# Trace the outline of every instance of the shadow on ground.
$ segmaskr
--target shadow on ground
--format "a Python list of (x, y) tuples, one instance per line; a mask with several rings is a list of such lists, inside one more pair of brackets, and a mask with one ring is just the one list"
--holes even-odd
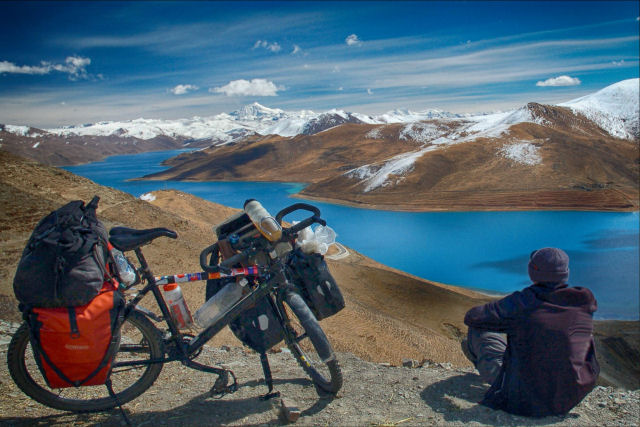
[(576, 415), (570, 414), (565, 417), (556, 417), (534, 418), (512, 415), (502, 411), (489, 408), (479, 404), (488, 388), (487, 384), (483, 383), (477, 374), (469, 373), (451, 377), (428, 386), (422, 391), (421, 396), (425, 403), (443, 416), (445, 421), (457, 423), (466, 423), (474, 421), (482, 424), (497, 425), (546, 425), (560, 422)]
[[(268, 400), (261, 400), (260, 396), (267, 391), (263, 381), (253, 380), (239, 385), (240, 388), (249, 387), (257, 391), (254, 396), (243, 398), (235, 398), (231, 395), (221, 398), (211, 397), (209, 393), (204, 393), (194, 397), (183, 405), (164, 410), (154, 411), (151, 407), (146, 411), (134, 411), (130, 409), (133, 402), (123, 406), (132, 425), (137, 427), (162, 425), (181, 426), (205, 426), (238, 423), (245, 425), (279, 425), (286, 424), (280, 416), (280, 398), (276, 397)], [(126, 425), (125, 421), (118, 408), (108, 411), (84, 414), (64, 413), (36, 418), (22, 417), (0, 418), (0, 425), (23, 426), (42, 426), (55, 424), (78, 425)], [(303, 416), (311, 416), (323, 410), (332, 400), (332, 396), (320, 397), (310, 408), (300, 408)], [(278, 385), (289, 384), (296, 384), (305, 387), (314, 387), (310, 380), (297, 378), (274, 380), (275, 391)], [(269, 413), (268, 422), (262, 417), (260, 422), (251, 421), (251, 415)], [(160, 401), (158, 406), (163, 406)]]

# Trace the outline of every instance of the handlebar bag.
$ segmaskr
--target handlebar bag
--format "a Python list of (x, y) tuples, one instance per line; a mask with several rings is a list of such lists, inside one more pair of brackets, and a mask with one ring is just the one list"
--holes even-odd
[(13, 283), (14, 291), (22, 312), (30, 307), (61, 307), (85, 305), (99, 294), (107, 275), (107, 264), (110, 259), (106, 229), (96, 216), (96, 210), (99, 198), (95, 196), (86, 206), (82, 200), (73, 201), (50, 213), (37, 224), (23, 252), (16, 271)]
[[(232, 322), (229, 326), (234, 335), (244, 344), (259, 353), (264, 353), (283, 340), (284, 336), (283, 328), (277, 318), (273, 308), (268, 299), (264, 298), (259, 301), (252, 307), (248, 309)], [(229, 278), (227, 279), (212, 279), (207, 281), (206, 292), (206, 301), (227, 284), (235, 279)]]
[(111, 365), (119, 346), (120, 338), (119, 328), (123, 318), (124, 298), (116, 288), (117, 283), (105, 282), (99, 294), (86, 305), (61, 308), (32, 308), (24, 313), (30, 328), (30, 339), (37, 363), (49, 387), (56, 388), (75, 387), (104, 384), (111, 371)]
[(291, 269), (294, 283), (300, 291), (303, 298), (318, 320), (322, 320), (335, 314), (344, 308), (345, 304), (343, 296), (322, 255), (317, 253), (306, 254), (297, 247), (291, 254), (288, 264)]

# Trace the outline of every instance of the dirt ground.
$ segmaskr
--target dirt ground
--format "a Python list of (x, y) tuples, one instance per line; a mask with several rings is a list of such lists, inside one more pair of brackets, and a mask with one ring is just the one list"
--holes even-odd
[[(471, 368), (452, 368), (450, 364), (426, 364), (419, 368), (397, 367), (364, 361), (349, 353), (338, 353), (345, 380), (343, 388), (335, 398), (321, 398), (289, 353), (285, 351), (269, 354), (276, 389), (282, 396), (266, 401), (259, 399), (266, 392), (258, 355), (241, 348), (216, 348), (207, 346), (197, 360), (210, 364), (216, 363), (234, 371), (238, 378), (239, 388), (237, 392), (218, 399), (208, 395), (215, 377), (193, 371), (175, 362), (165, 365), (159, 378), (146, 393), (124, 406), (127, 415), (135, 426), (281, 425), (288, 423), (282, 414), (281, 398), (286, 398), (300, 413), (297, 425), (391, 426), (403, 425), (447, 425), (566, 426), (603, 425), (635, 426), (640, 416), (640, 391), (630, 392), (618, 389), (598, 387), (565, 417), (527, 418), (489, 409), (478, 404), (488, 387)], [(30, 400), (9, 379), (5, 363), (0, 365), (0, 425), (15, 426), (48, 425), (55, 426), (78, 425), (120, 426), (125, 424), (118, 410), (89, 414), (74, 414), (50, 409)], [(0, 356), (4, 359), (6, 351), (0, 344)]]

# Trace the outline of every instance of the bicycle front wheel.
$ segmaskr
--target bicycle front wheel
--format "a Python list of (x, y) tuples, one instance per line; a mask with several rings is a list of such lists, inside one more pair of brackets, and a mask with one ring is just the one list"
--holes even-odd
[[(57, 409), (75, 412), (86, 412), (107, 410), (117, 406), (117, 402), (110, 395), (105, 385), (74, 387), (52, 389), (48, 387), (37, 365), (29, 337), (29, 327), (25, 322), (13, 336), (8, 349), (7, 359), (9, 371), (14, 381), (21, 390), (33, 399), (47, 406)], [(161, 359), (164, 355), (161, 334), (145, 316), (137, 312), (132, 312), (122, 325), (120, 346), (112, 365), (111, 379), (114, 392), (121, 405), (137, 397), (149, 388), (157, 378), (162, 368), (162, 363), (146, 363), (153, 359)]]
[(342, 373), (334, 352), (324, 332), (313, 314), (301, 296), (294, 292), (288, 292), (284, 304), (285, 312), (288, 322), (288, 332), (286, 336), (286, 344), (300, 365), (309, 376), (320, 392), (335, 394), (340, 390), (343, 382)]

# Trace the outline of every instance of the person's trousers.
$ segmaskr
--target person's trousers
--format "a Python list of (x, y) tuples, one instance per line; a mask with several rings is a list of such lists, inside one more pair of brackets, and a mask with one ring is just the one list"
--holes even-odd
[(469, 327), (467, 341), (467, 346), (468, 352), (464, 353), (475, 366), (483, 380), (491, 385), (498, 375), (502, 366), (504, 353), (507, 345), (505, 334), (480, 329)]

